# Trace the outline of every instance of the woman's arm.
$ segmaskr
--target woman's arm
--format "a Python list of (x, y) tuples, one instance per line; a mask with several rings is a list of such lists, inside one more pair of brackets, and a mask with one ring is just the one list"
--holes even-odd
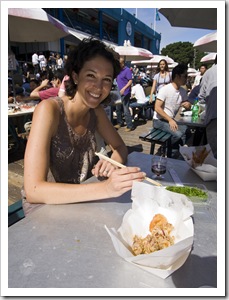
[[(135, 167), (130, 167), (114, 170), (109, 178), (102, 182), (86, 184), (71, 184), (47, 182), (47, 176), (49, 168), (51, 138), (55, 133), (59, 120), (59, 109), (55, 100), (48, 100), (40, 103), (35, 110), (33, 117), (33, 121), (31, 130), (26, 149), (25, 157), (24, 184), (27, 201), (31, 203), (61, 204), (96, 200), (119, 196), (132, 188), (133, 181), (140, 181), (144, 179), (145, 174)], [(114, 148), (120, 148), (120, 151), (116, 150), (118, 154), (114, 158), (123, 161), (122, 157), (125, 157), (123, 147), (118, 138), (114, 138)]]
[(153, 101), (153, 95), (156, 91), (156, 80), (153, 80), (153, 83), (150, 94), (150, 98), (149, 102), (152, 103)]

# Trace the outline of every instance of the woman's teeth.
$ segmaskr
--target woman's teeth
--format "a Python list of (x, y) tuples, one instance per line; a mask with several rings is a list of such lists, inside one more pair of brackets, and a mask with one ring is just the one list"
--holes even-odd
[(101, 97), (99, 96), (101, 95), (90, 93), (89, 93), (92, 97), (97, 98)]

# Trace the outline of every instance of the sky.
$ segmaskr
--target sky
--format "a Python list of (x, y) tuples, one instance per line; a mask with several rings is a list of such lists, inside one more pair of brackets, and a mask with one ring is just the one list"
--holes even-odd
[(201, 37), (209, 33), (217, 31), (215, 30), (206, 30), (202, 29), (190, 28), (172, 27), (167, 19), (159, 12), (160, 21), (154, 22), (155, 12), (155, 8), (125, 8), (128, 12), (132, 14), (136, 14), (137, 18), (143, 22), (151, 28), (154, 29), (154, 23), (155, 25), (155, 31), (162, 34), (161, 35), (160, 51), (169, 44), (181, 41), (182, 42), (190, 42), (194, 44), (195, 41)]

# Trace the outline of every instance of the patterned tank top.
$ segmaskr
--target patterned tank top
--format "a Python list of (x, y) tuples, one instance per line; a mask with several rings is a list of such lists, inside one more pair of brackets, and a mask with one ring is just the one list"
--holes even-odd
[(50, 156), (50, 169), (54, 178), (56, 182), (67, 183), (80, 183), (87, 179), (87, 178), (91, 176), (91, 170), (95, 162), (94, 160), (95, 158), (94, 154), (96, 150), (96, 141), (95, 137), (96, 121), (96, 116), (94, 110), (90, 110), (90, 119), (86, 133), (82, 135), (77, 134), (70, 125), (67, 120), (65, 112), (63, 100), (57, 96), (56, 101), (58, 102), (60, 110), (60, 116), (58, 128), (56, 134), (52, 137), (51, 141)]

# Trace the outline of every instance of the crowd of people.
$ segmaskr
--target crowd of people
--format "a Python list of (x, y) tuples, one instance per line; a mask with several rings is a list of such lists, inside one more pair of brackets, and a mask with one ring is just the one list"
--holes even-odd
[[(151, 81), (147, 99), (138, 71), (127, 67), (124, 59), (111, 49), (108, 49), (104, 43), (95, 39), (85, 39), (73, 50), (69, 54), (64, 66), (44, 70), (45, 65), (39, 55), (37, 60), (33, 59), (35, 77), (29, 80), (30, 94), (17, 97), (18, 101), (37, 100), (41, 101), (33, 115), (32, 126), (25, 153), (25, 188), (24, 201), (26, 205), (41, 203), (51, 203), (55, 204), (85, 201), (115, 197), (131, 189), (133, 180), (143, 180), (145, 175), (138, 167), (118, 169), (108, 162), (103, 160), (96, 160), (94, 155), (97, 148), (96, 132), (110, 148), (112, 152), (111, 158), (121, 163), (126, 162), (128, 152), (124, 142), (118, 133), (118, 129), (126, 124), (125, 131), (131, 131), (135, 129), (135, 121), (138, 117), (141, 106), (154, 101), (153, 127), (162, 129), (172, 134), (172, 146), (179, 144), (185, 145), (187, 141), (187, 126), (177, 124), (174, 118), (180, 107), (191, 109), (192, 102), (189, 97), (194, 89), (199, 85), (198, 98), (206, 100), (206, 123), (207, 137), (214, 154), (217, 158), (216, 132), (217, 128), (217, 96), (216, 91), (217, 67), (216, 62), (208, 71), (200, 73), (202, 78), (189, 94), (185, 88), (188, 76), (186, 65), (179, 64), (170, 72), (166, 60), (161, 60)], [(117, 123), (113, 124), (107, 116), (102, 104), (108, 99), (115, 81), (121, 98), (120, 105), (116, 105)], [(85, 181), (91, 174), (108, 179), (97, 183), (83, 185), (75, 184)], [(56, 62), (60, 57), (56, 56)]]

